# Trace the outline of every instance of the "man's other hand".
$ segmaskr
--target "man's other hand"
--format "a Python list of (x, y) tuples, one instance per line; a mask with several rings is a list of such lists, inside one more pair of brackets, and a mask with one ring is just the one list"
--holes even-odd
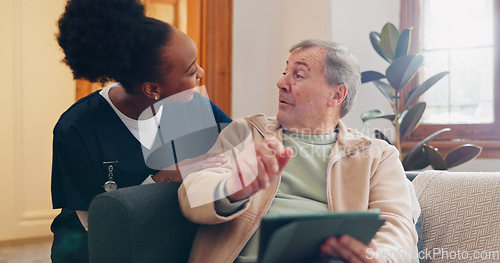
[(320, 249), (322, 258), (323, 257), (338, 259), (342, 259), (347, 262), (354, 263), (361, 263), (365, 262), (376, 263), (386, 262), (386, 260), (379, 258), (379, 254), (369, 252), (376, 252), (378, 247), (372, 242), (367, 246), (363, 243), (356, 239), (348, 235), (344, 235), (338, 238), (334, 237), (328, 238), (323, 244)]

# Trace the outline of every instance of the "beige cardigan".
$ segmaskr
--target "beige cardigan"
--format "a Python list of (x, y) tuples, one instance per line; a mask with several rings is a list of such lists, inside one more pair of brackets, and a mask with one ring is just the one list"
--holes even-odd
[[(391, 256), (395, 262), (411, 262), (410, 255), (416, 252), (417, 235), (411, 216), (410, 190), (396, 148), (381, 140), (371, 139), (353, 130), (347, 128), (339, 121), (337, 140), (333, 147), (328, 166), (327, 183), (328, 206), (330, 211), (345, 211), (375, 209), (380, 209), (382, 217), (387, 220), (374, 238), (379, 253), (384, 253)], [(249, 239), (259, 227), (261, 218), (265, 215), (277, 191), (280, 181), (276, 180), (269, 188), (257, 192), (244, 206), (240, 211), (228, 217), (218, 216), (213, 205), (214, 192), (221, 181), (230, 174), (230, 161), (221, 167), (208, 169), (192, 174), (185, 178), (178, 192), (180, 206), (183, 213), (190, 221), (201, 224), (192, 247), (190, 262), (233, 262)], [(282, 142), (282, 129), (275, 118), (268, 118), (262, 115), (256, 115), (247, 118), (234, 120), (220, 135), (216, 151), (228, 151), (231, 146), (235, 148), (236, 153), (253, 140), (257, 143), (267, 136), (274, 136)]]

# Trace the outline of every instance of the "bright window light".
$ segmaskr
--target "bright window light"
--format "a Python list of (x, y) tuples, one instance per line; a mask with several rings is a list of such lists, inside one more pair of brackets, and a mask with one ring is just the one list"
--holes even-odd
[(424, 56), (423, 74), (425, 79), (443, 71), (450, 71), (449, 75), (442, 79), (425, 94), (424, 99), (427, 103), (427, 108), (425, 112), (423, 122), (430, 124), (469, 124), (494, 123), (494, 27), (493, 0), (423, 0), (422, 5), (422, 41), (421, 52)]

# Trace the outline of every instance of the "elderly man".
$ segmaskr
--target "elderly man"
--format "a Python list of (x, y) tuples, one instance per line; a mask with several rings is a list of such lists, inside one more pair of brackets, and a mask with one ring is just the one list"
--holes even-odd
[(410, 190), (396, 148), (383, 141), (369, 138), (346, 127), (340, 119), (348, 113), (352, 106), (360, 81), (360, 70), (356, 60), (345, 47), (333, 42), (318, 40), (305, 40), (292, 47), (283, 76), (277, 83), (279, 90), (279, 111), (275, 119), (257, 115), (234, 121), (221, 134), (215, 151), (225, 152), (231, 161), (218, 168), (212, 168), (188, 175), (179, 189), (179, 200), (182, 211), (189, 220), (202, 224), (197, 234), (190, 257), (190, 262), (256, 262), (260, 220), (266, 214), (309, 213), (330, 211), (335, 212), (358, 210), (379, 209), (386, 221), (368, 246), (350, 236), (332, 237), (326, 240), (318, 250), (322, 257), (342, 259), (351, 262), (383, 262), (388, 261), (405, 262), (411, 260), (409, 254), (416, 248), (417, 236), (411, 217), (411, 203)]

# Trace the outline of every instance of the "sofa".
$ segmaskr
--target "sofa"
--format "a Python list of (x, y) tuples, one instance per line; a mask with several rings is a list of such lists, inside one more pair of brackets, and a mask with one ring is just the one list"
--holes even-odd
[[(422, 244), (419, 256), (421, 262), (500, 262), (500, 173), (452, 172), (430, 170), (418, 174), (408, 172), (408, 177), (412, 180), (421, 208), (421, 217), (423, 225), (421, 234)], [(189, 256), (190, 247), (198, 226), (187, 221), (180, 212), (177, 200), (177, 189), (180, 183), (160, 183), (126, 188), (98, 195), (94, 198), (89, 209), (89, 250), (91, 262), (186, 262)]]

